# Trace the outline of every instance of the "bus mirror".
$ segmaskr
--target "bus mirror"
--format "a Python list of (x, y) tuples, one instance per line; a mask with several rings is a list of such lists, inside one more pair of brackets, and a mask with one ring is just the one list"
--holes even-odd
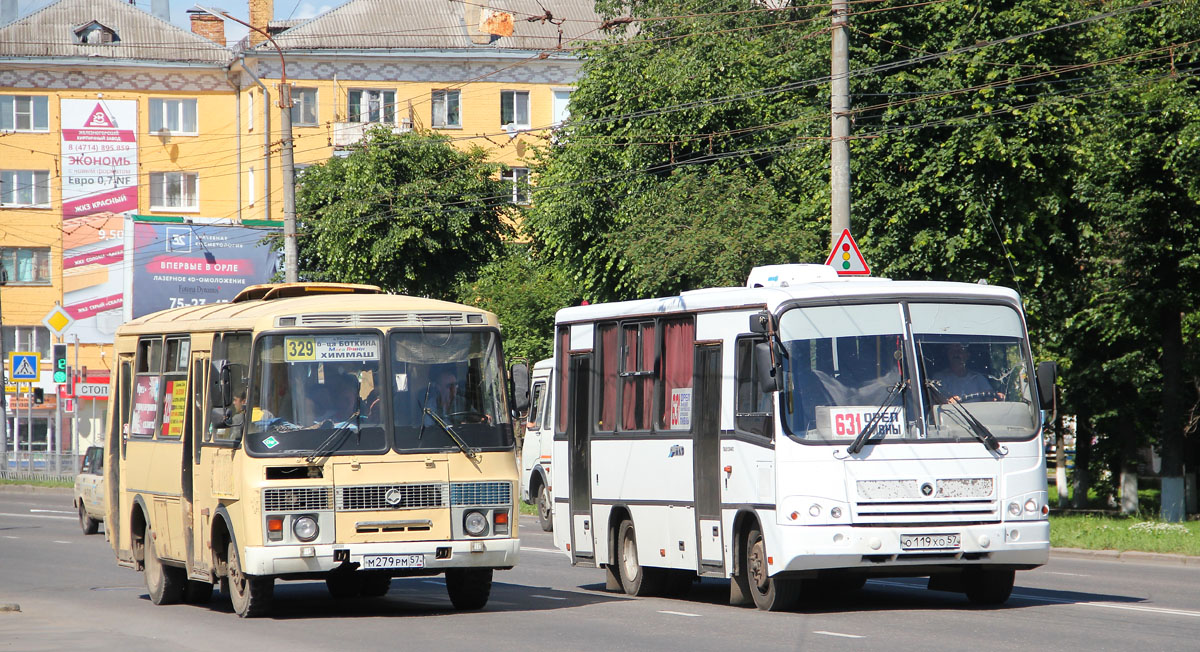
[(213, 404), (215, 407), (224, 408), (232, 405), (232, 381), (230, 367), (227, 361), (222, 361), (219, 367), (217, 388), (217, 394), (214, 398)]
[(755, 345), (754, 352), (758, 380), (762, 393), (769, 393), (779, 390), (778, 371), (773, 364), (772, 357), (771, 344), (763, 341)]
[(523, 363), (513, 364), (511, 370), (511, 374), (513, 385), (513, 396), (514, 410), (518, 416), (523, 416), (529, 408), (530, 404), (530, 378), (528, 366)]
[(770, 313), (764, 310), (749, 316), (749, 328), (750, 332), (764, 334), (768, 332), (768, 328), (770, 324)]
[(1036, 378), (1040, 401), (1040, 407), (1044, 410), (1053, 410), (1055, 406), (1055, 391), (1057, 376), (1057, 363), (1053, 361), (1043, 361), (1038, 363), (1036, 371)]

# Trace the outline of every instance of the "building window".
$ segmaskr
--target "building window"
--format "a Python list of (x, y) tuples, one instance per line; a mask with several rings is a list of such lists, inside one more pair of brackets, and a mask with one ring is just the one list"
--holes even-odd
[(248, 94), (248, 130), (252, 131), (255, 127), (255, 94), (252, 89)]
[(318, 125), (317, 108), (317, 88), (294, 88), (292, 92), (293, 105), (291, 112), (293, 124), (300, 126), (314, 126)]
[(502, 126), (528, 129), (530, 125), (529, 106), (529, 91), (501, 91), (501, 105), (500, 109)]
[(370, 123), (384, 122), (391, 124), (395, 124), (395, 92), (387, 90), (364, 90), (350, 90), (348, 94), (349, 99), (347, 115), (349, 122)]
[(198, 210), (198, 196), (197, 192), (198, 178), (197, 173), (177, 172), (150, 173), (150, 202), (152, 210)]
[(440, 90), (432, 92), (432, 126), (436, 128), (461, 128), (460, 91), (456, 90)]
[(194, 135), (198, 134), (197, 125), (197, 99), (165, 99), (153, 98), (149, 100), (150, 114), (150, 129), (152, 133), (165, 132), (178, 135)]
[(39, 353), (41, 358), (45, 360), (50, 359), (52, 339), (48, 329), (40, 326), (3, 326), (2, 333), (5, 352), (34, 352)]
[(503, 171), (501, 175), (503, 180), (508, 181), (511, 185), (511, 201), (515, 204), (526, 205), (530, 203), (529, 171), (528, 168), (523, 168), (513, 167)]
[(569, 108), (570, 90), (553, 90), (552, 113), (552, 121), (555, 126), (561, 126), (569, 117), (570, 113)]
[(249, 205), (252, 207), (255, 203), (256, 183), (255, 174), (255, 170), (254, 166), (250, 166), (248, 170), (248, 187)]
[(11, 207), (50, 207), (50, 194), (49, 171), (37, 170), (0, 170), (0, 206)]
[(12, 95), (0, 95), (0, 131), (29, 131), (48, 132), (48, 96)]
[(5, 248), (0, 249), (0, 258), (2, 262), (4, 278), (8, 284), (47, 284), (51, 283), (50, 248)]

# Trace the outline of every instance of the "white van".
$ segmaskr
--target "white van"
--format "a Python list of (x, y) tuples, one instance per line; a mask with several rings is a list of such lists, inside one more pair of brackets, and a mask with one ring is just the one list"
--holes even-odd
[(553, 403), (550, 399), (552, 386), (551, 375), (553, 360), (548, 359), (535, 363), (531, 377), (530, 404), (522, 450), (522, 498), (525, 503), (537, 506), (539, 521), (544, 531), (553, 530), (552, 511), (553, 505), (550, 482), (551, 472), (551, 453), (553, 441), (553, 432), (551, 415)]

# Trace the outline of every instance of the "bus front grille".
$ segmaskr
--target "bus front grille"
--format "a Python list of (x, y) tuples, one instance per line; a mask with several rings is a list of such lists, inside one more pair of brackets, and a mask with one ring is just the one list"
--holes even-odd
[(451, 483), (451, 504), (455, 506), (475, 506), (511, 504), (512, 485), (508, 482), (467, 482), (467, 483)]
[(263, 493), (263, 509), (267, 512), (284, 512), (330, 510), (332, 502), (332, 487), (311, 487), (309, 488), (277, 488), (265, 489)]
[(447, 506), (447, 485), (443, 483), (426, 483), (422, 484), (399, 484), (337, 487), (337, 511), (374, 511), (383, 510), (437, 508)]

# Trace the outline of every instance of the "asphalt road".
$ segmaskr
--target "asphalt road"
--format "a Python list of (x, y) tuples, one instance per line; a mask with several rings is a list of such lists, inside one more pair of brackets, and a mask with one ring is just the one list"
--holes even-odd
[[(572, 567), (530, 517), (522, 517), (522, 560), (516, 569), (497, 574), (489, 606), (482, 612), (454, 612), (440, 578), (394, 580), (389, 595), (378, 599), (333, 600), (320, 582), (277, 582), (275, 617), (239, 620), (218, 593), (211, 605), (154, 606), (148, 599), (141, 574), (117, 566), (103, 535), (83, 536), (71, 509), (69, 493), (0, 489), (0, 650), (250, 650), (258, 652), (277, 650), (680, 650), (684, 651), (815, 650), (1088, 650), (1200, 650), (1200, 567), (1053, 557), (1047, 567), (1019, 574), (1013, 596), (1003, 608), (973, 608), (960, 595), (926, 590), (923, 580), (874, 580), (852, 597), (812, 596), (794, 613), (768, 613), (727, 606), (728, 582), (705, 579), (685, 599), (633, 598), (604, 591), (601, 570)], [(2, 610), (5, 604), (19, 604), (20, 612)]]

